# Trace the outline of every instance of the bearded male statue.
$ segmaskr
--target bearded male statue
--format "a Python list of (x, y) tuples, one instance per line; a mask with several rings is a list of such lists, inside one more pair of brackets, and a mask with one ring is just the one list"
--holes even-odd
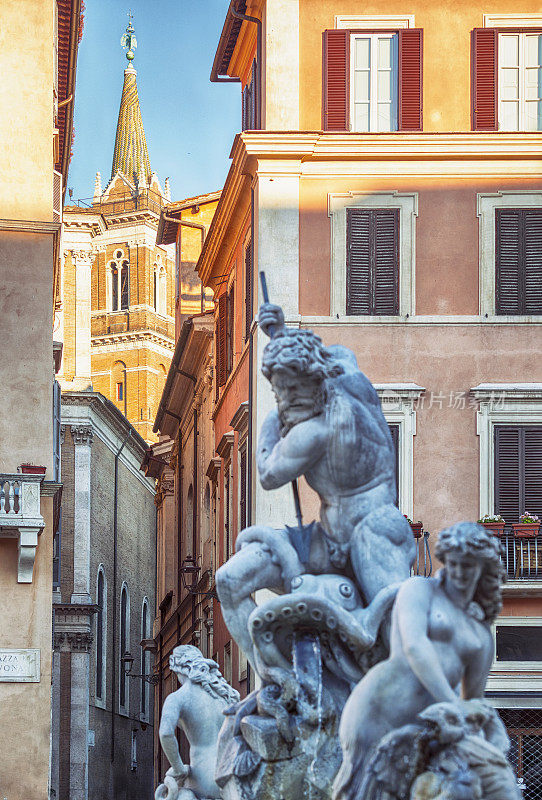
[(269, 414), (261, 427), (257, 452), (257, 464), (261, 483), (265, 490), (278, 488), (304, 475), (309, 485), (320, 497), (320, 521), (311, 527), (309, 545), (300, 546), (296, 529), (278, 530), (262, 526), (249, 527), (239, 534), (236, 544), (237, 552), (216, 572), (216, 582), (223, 615), (228, 628), (257, 671), (258, 665), (247, 621), (256, 607), (251, 595), (259, 589), (270, 588), (282, 593), (290, 591), (292, 580), (301, 575), (341, 574), (354, 579), (366, 606), (381, 590), (408, 577), (415, 551), (411, 528), (396, 506), (395, 459), (393, 444), (377, 393), (370, 382), (360, 371), (352, 351), (342, 346), (325, 347), (319, 337), (309, 330), (286, 328), (281, 307), (267, 303), (260, 308), (259, 325), (271, 339), (263, 353), (262, 371), (271, 384), (278, 407)]

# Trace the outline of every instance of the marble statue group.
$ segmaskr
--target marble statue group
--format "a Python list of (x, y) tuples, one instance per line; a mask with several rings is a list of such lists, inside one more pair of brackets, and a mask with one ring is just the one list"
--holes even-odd
[[(510, 742), (499, 716), (482, 698), (493, 655), (492, 624), (500, 610), (503, 575), (498, 540), (480, 525), (464, 521), (440, 532), (435, 552), (443, 567), (434, 577), (409, 577), (416, 549), (411, 527), (396, 506), (395, 458), (391, 436), (374, 387), (359, 369), (353, 351), (341, 346), (326, 347), (312, 331), (287, 328), (280, 307), (266, 303), (260, 309), (259, 326), (271, 338), (263, 354), (262, 370), (275, 395), (276, 407), (266, 418), (259, 433), (257, 459), (259, 478), (265, 490), (291, 484), (298, 504), (297, 481), (302, 475), (320, 498), (319, 520), (309, 523), (275, 529), (254, 524), (238, 534), (235, 553), (215, 574), (224, 621), (258, 677), (258, 688), (242, 701), (219, 673), (218, 666), (189, 645), (176, 647), (170, 665), (182, 685), (165, 700), (160, 726), (160, 741), (171, 766), (156, 793), (156, 800), (220, 798), (227, 800), (512, 800), (522, 797), (506, 757)], [(190, 765), (181, 762), (175, 732), (180, 725), (190, 742)], [(272, 598), (257, 606), (253, 596), (260, 588), (273, 590)]]

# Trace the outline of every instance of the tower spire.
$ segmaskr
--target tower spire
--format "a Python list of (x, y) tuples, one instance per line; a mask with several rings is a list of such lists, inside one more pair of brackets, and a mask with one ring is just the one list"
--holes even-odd
[(137, 42), (132, 24), (132, 15), (129, 11), (129, 22), (125, 32), (121, 38), (121, 45), (126, 51), (128, 66), (124, 72), (124, 80), (117, 127), (111, 178), (119, 171), (123, 173), (127, 179), (133, 182), (138, 178), (143, 170), (148, 182), (151, 175), (150, 163), (139, 103), (135, 70), (132, 63), (135, 57), (134, 51), (137, 47)]

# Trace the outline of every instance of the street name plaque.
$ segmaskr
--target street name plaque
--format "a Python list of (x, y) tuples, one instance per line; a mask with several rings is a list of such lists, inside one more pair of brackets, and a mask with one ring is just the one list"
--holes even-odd
[(40, 649), (10, 649), (0, 648), (0, 682), (40, 682)]

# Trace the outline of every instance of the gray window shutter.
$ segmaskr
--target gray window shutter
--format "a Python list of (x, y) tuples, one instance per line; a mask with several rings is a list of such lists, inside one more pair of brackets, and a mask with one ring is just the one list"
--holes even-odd
[(399, 250), (398, 241), (399, 209), (347, 209), (347, 315), (398, 315)]
[(399, 424), (389, 424), (389, 428), (394, 448), (395, 458), (395, 478), (396, 496), (396, 500), (395, 504), (398, 505), (399, 489)]
[(495, 426), (495, 511), (503, 516), (508, 524), (518, 522), (521, 514), (526, 511), (542, 516), (542, 426), (526, 425), (524, 426)]
[(500, 315), (535, 314), (542, 314), (542, 209), (496, 209), (496, 313)]

